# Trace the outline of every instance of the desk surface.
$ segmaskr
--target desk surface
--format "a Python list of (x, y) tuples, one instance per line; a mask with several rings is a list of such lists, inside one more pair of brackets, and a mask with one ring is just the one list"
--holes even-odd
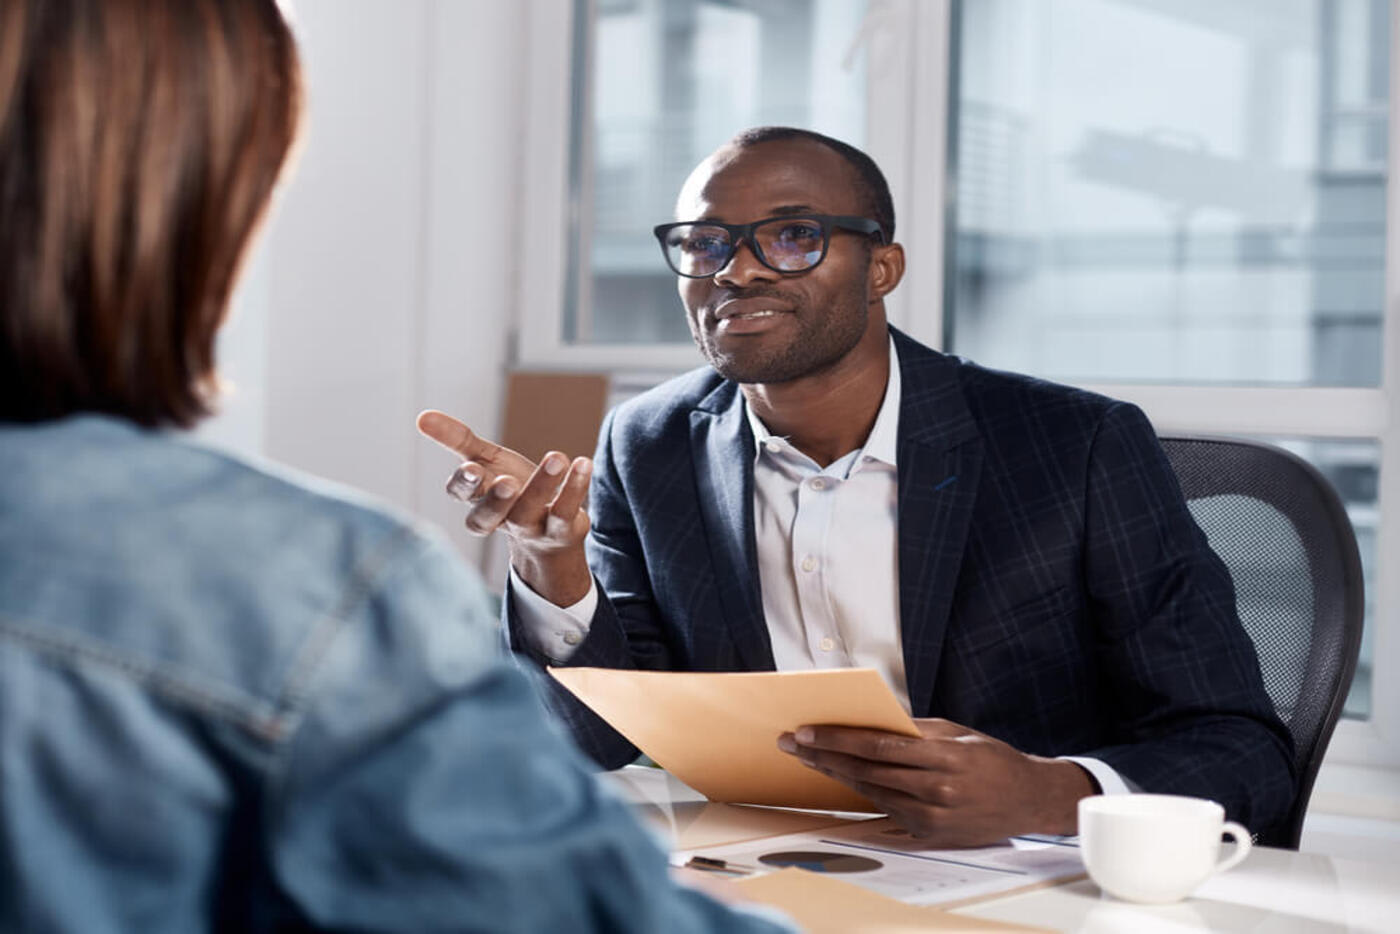
[(1191, 898), (1170, 906), (1132, 906), (1102, 895), (1095, 884), (1087, 879), (1016, 896), (1008, 896), (956, 911), (976, 917), (1041, 925), (1059, 930), (1082, 932), (1166, 932), (1211, 931), (1328, 934), (1335, 932), (1400, 932), (1400, 867), (1257, 846), (1241, 865), (1206, 882)]
[[(1209, 879), (1191, 898), (1175, 905), (1154, 907), (1131, 905), (1103, 896), (1091, 881), (1085, 880), (1000, 898), (956, 910), (959, 914), (1075, 932), (1130, 932), (1144, 934), (1197, 931), (1259, 932), (1263, 934), (1366, 932), (1400, 932), (1400, 864), (1383, 864), (1257, 846), (1239, 867)], [(734, 840), (802, 829), (800, 822), (824, 819), (800, 813), (703, 804), (704, 798), (660, 770), (630, 767), (607, 775), (604, 780), (651, 817), (651, 822), (670, 835), (675, 849), (688, 849)]]

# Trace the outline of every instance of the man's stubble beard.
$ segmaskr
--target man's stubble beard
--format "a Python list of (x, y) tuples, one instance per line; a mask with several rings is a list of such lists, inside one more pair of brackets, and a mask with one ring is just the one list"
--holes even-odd
[(798, 334), (785, 345), (756, 357), (752, 354), (726, 355), (700, 334), (692, 318), (688, 317), (696, 344), (713, 369), (725, 378), (741, 384), (771, 384), (792, 381), (829, 368), (842, 359), (859, 344), (869, 324), (869, 311), (862, 283), (857, 283), (819, 323), (805, 307), (796, 309)]

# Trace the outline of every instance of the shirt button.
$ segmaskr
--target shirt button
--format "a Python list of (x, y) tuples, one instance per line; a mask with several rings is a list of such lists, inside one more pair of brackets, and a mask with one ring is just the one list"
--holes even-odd
[(818, 477), (812, 479), (809, 484), (811, 488), (818, 491), (823, 490), (828, 486), (828, 481), (824, 478)]
[(770, 439), (765, 442), (766, 449), (771, 453), (779, 453), (782, 449), (782, 443), (775, 439)]
[(578, 645), (582, 641), (582, 637), (580, 633), (574, 631), (570, 631), (563, 634), (563, 640), (565, 644), (572, 646)]
[(801, 561), (801, 567), (803, 571), (808, 572), (815, 570), (818, 564), (817, 560), (814, 556), (808, 555)]
[(833, 650), (834, 646), (834, 641), (831, 637), (826, 637), (821, 640), (820, 647), (822, 651), (829, 652)]

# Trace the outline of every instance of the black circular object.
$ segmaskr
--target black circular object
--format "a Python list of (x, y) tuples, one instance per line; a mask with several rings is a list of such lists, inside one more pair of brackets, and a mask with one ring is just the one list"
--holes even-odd
[(871, 871), (882, 868), (883, 863), (868, 857), (839, 853), (819, 851), (782, 851), (761, 855), (758, 860), (765, 865), (779, 867), (794, 867), (822, 873), (855, 873)]

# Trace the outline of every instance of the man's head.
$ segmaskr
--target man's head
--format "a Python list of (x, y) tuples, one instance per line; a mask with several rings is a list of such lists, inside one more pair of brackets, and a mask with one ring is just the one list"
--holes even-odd
[(790, 141), (795, 140), (817, 143), (833, 150), (846, 161), (855, 174), (855, 181), (862, 206), (860, 214), (871, 218), (879, 224), (887, 244), (895, 241), (895, 212), (889, 186), (881, 170), (871, 157), (861, 150), (838, 139), (806, 129), (780, 126), (762, 126), (742, 131), (730, 140), (727, 146), (740, 148), (754, 146), (767, 142)]
[(276, 0), (0, 0), (0, 377), (0, 420), (44, 420), (82, 411), (110, 412), (147, 425), (188, 425), (206, 413), (213, 393), (215, 340), (238, 268), (297, 132), (301, 79), (294, 39)]
[[(702, 278), (680, 278), (679, 289), (694, 339), (709, 362), (722, 375), (742, 383), (781, 383), (820, 373), (858, 354), (883, 353), (886, 336), (883, 297), (897, 285), (903, 271), (903, 248), (890, 242), (895, 217), (887, 185), (869, 157), (848, 145), (810, 131), (769, 126), (743, 132), (703, 161), (685, 182), (677, 202), (677, 220), (742, 225), (778, 216), (798, 223), (770, 228), (769, 254), (784, 246), (790, 237), (808, 237), (807, 252), (797, 251), (798, 266), (815, 260), (815, 267), (786, 272), (787, 263), (771, 255), (760, 261), (750, 237), (738, 240), (723, 266)], [(816, 215), (871, 219), (879, 226), (877, 232), (860, 231), (852, 223), (800, 223)]]

